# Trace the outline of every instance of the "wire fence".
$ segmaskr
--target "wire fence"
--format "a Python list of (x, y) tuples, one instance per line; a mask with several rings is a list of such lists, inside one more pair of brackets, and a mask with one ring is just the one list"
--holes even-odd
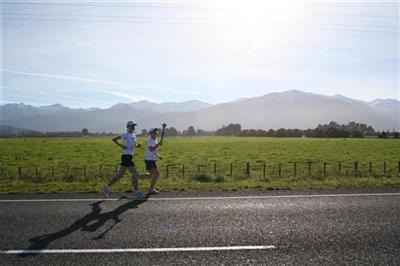
[[(319, 162), (311, 161), (295, 162), (269, 163), (265, 161), (255, 161), (251, 162), (229, 163), (214, 162), (203, 164), (170, 164), (166, 163), (159, 167), (161, 178), (172, 179), (193, 179), (199, 181), (208, 181), (212, 180), (221, 181), (230, 179), (235, 180), (254, 178), (259, 178), (267, 180), (274, 179), (288, 179), (304, 178), (323, 179), (331, 177), (372, 177), (376, 178), (385, 177), (400, 177), (400, 161), (396, 163), (384, 161), (382, 162), (361, 162), (355, 161), (351, 163), (338, 161), (336, 162)], [(0, 178), (3, 180), (23, 180), (35, 182), (66, 181), (88, 181), (96, 179), (108, 179), (117, 173), (120, 165), (78, 166), (73, 166), (67, 165), (62, 167), (50, 166), (43, 167), (35, 166), (12, 166), (0, 167)]]

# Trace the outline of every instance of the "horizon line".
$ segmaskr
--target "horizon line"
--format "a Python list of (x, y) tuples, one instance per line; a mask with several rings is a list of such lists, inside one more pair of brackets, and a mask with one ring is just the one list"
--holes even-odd
[(378, 100), (394, 100), (400, 102), (400, 99), (390, 98), (376, 98), (370, 101), (353, 98), (342, 94), (338, 94), (330, 95), (319, 93), (312, 92), (293, 89), (294, 90), (288, 90), (272, 92), (264, 94), (251, 97), (240, 97), (233, 100), (215, 103), (208, 102), (197, 99), (193, 99), (181, 101), (170, 101), (160, 102), (145, 100), (147, 99), (137, 101), (127, 102), (121, 102), (115, 103), (107, 107), (90, 106), (88, 107), (73, 107), (70, 105), (63, 104), (58, 102), (52, 104), (42, 105), (22, 102), (4, 101), (8, 103), (1, 103), (0, 106), (4, 106), (8, 104), (22, 104), (27, 105), (38, 108), (42, 107), (46, 107), (50, 106), (59, 105), (73, 109), (87, 109), (96, 108), (104, 110), (112, 107), (118, 104), (132, 104), (136, 103), (145, 102), (153, 103), (157, 105), (168, 103), (174, 103), (176, 104), (188, 102), (195, 101), (211, 105), (212, 106), (216, 106), (222, 104), (234, 103), (239, 100), (247, 100), (262, 97), (273, 94), (279, 94), (291, 92), (297, 92), (322, 96), (332, 98), (336, 96), (339, 96), (347, 98), (351, 100), (360, 101), (366, 103), (371, 103)]

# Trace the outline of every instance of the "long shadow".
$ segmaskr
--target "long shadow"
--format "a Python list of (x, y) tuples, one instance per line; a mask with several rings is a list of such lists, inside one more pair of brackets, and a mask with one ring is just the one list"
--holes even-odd
[[(76, 221), (66, 228), (54, 233), (37, 236), (30, 239), (31, 244), (26, 250), (42, 250), (47, 248), (50, 243), (58, 239), (60, 239), (80, 229), (81, 231), (94, 232), (100, 228), (109, 220), (113, 220), (114, 222), (111, 226), (97, 236), (92, 239), (96, 240), (101, 239), (117, 224), (123, 220), (119, 218), (120, 215), (129, 209), (137, 208), (137, 206), (147, 201), (147, 197), (142, 200), (130, 201), (124, 204), (109, 212), (101, 213), (101, 209), (100, 204), (105, 201), (101, 201), (90, 204), (92, 207), (92, 211)], [(24, 253), (19, 256), (23, 257), (28, 256), (34, 256), (39, 254), (37, 253)]]

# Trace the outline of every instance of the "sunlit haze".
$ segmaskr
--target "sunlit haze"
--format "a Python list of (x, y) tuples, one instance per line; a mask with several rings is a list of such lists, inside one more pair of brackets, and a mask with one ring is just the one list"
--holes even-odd
[(142, 100), (157, 102), (178, 102), (196, 99), (213, 104), (231, 101), (244, 97), (254, 97), (274, 92), (297, 90), (327, 95), (341, 94), (352, 98), (369, 101), (379, 98), (399, 98), (399, 3), (389, 2), (250, 1), (221, 1), (174, 2), (168, 1), (139, 2), (109, 1), (83, 2), (54, 1), (50, 3), (42, 2), (2, 2), (2, 58), (1, 103), (25, 103), (35, 105), (45, 105), (57, 103), (73, 107), (107, 107), (120, 102), (134, 102)]

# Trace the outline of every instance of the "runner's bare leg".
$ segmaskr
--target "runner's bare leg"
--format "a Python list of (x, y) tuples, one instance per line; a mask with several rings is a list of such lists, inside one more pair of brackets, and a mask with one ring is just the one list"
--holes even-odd
[(118, 181), (125, 173), (128, 168), (124, 166), (120, 166), (118, 173), (114, 176), (108, 184), (109, 188), (110, 187)]
[(132, 184), (133, 186), (135, 191), (138, 191), (139, 189), (139, 188), (138, 182), (139, 174), (134, 166), (130, 167), (127, 169), (131, 172), (132, 176), (131, 178)]
[(157, 180), (159, 176), (159, 172), (158, 169), (152, 169), (150, 172), (150, 179), (151, 177), (150, 187), (149, 191), (153, 190), (155, 187)]

